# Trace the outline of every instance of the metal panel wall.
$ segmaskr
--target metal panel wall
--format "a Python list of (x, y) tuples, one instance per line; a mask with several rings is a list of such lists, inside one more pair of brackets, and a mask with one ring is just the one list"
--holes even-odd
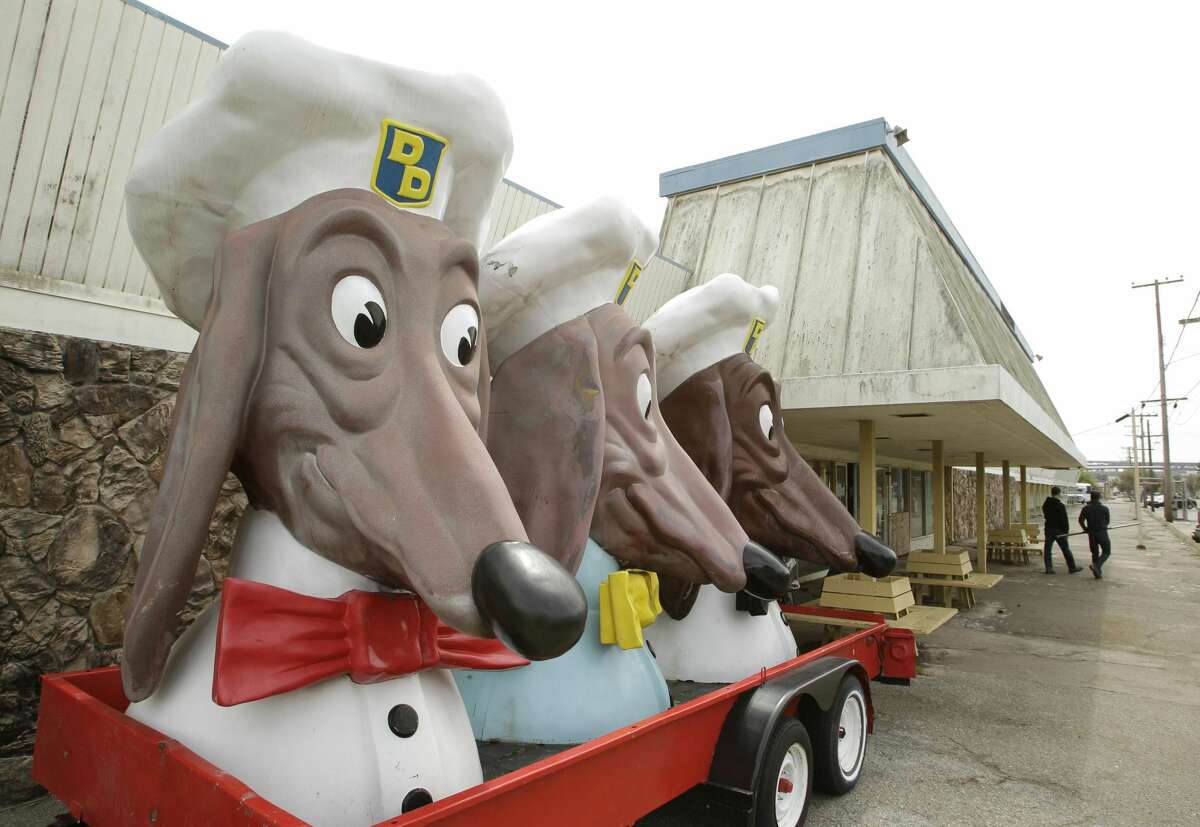
[[(0, 25), (0, 285), (165, 314), (155, 283), (129, 237), (124, 210), (124, 183), (138, 150), (157, 129), (197, 95), (226, 45), (133, 0), (7, 0), (4, 25)], [(497, 194), (485, 248), (530, 219), (560, 206), (506, 179)]]
[(496, 196), (489, 217), (489, 229), (482, 247), (481, 254), (489, 250), (504, 237), (532, 219), (560, 208), (560, 205), (505, 178)]
[(0, 268), (85, 285), (135, 297), (157, 297), (156, 290), (132, 244), (124, 220), (124, 180), (139, 146), (192, 97), (215, 63), (223, 44), (180, 26), (145, 7), (120, 0), (16, 0), (15, 26), (0, 35), (0, 82)]

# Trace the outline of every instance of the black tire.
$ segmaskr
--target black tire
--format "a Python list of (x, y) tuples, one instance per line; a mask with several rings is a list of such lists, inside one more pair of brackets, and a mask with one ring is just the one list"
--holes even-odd
[[(773, 732), (760, 769), (760, 778), (755, 791), (753, 823), (758, 827), (798, 827), (806, 822), (812, 795), (813, 779), (813, 750), (807, 730), (801, 722), (793, 718), (784, 717), (777, 725)], [(782, 822), (777, 818), (777, 795), (794, 796), (803, 780), (803, 803), (797, 814), (795, 805)], [(788, 759), (795, 774), (791, 776), (791, 789), (780, 791), (784, 767)], [(803, 756), (803, 767), (798, 767), (796, 760), (797, 754), (792, 747), (798, 747)]]
[[(865, 691), (857, 676), (848, 673), (843, 678), (834, 701), (829, 710), (820, 714), (814, 732), (815, 773), (816, 785), (819, 790), (841, 796), (853, 789), (861, 777), (865, 761), (867, 734), (867, 700)], [(849, 744), (847, 738), (855, 739)]]

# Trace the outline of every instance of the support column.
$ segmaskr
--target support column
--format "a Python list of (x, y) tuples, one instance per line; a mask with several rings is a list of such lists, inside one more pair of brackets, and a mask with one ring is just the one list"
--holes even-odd
[(1002, 528), (1008, 528), (1011, 526), (1011, 501), (1010, 462), (1007, 460), (1002, 460), (1002, 499), (1003, 497)]
[(876, 534), (876, 470), (875, 425), (874, 420), (859, 420), (859, 461), (858, 498), (859, 506), (858, 521), (861, 528), (872, 535)]
[(984, 454), (976, 451), (976, 473), (975, 478), (976, 492), (976, 522), (977, 556), (975, 563), (975, 569), (981, 573), (987, 573), (987, 525), (986, 502), (986, 469), (984, 463)]
[(954, 512), (955, 508), (953, 492), (953, 466), (945, 466), (944, 470), (945, 486), (944, 496), (946, 519), (946, 531), (947, 543), (951, 543), (958, 539), (955, 530), (955, 516)]
[(1019, 466), (1020, 479), (1019, 498), (1021, 522), (1025, 526), (1029, 525), (1028, 500), (1027, 466), (1023, 464)]
[(934, 531), (933, 536), (933, 549), (935, 553), (945, 553), (946, 547), (946, 496), (943, 440), (933, 440), (932, 445), (932, 469), (933, 477), (932, 482)]

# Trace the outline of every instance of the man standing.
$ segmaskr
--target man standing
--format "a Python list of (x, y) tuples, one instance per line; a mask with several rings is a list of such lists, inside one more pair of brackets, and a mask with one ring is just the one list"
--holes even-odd
[(1068, 544), (1069, 523), (1065, 505), (1057, 498), (1061, 492), (1059, 487), (1055, 486), (1051, 488), (1051, 496), (1047, 497), (1042, 506), (1042, 511), (1045, 521), (1045, 535), (1044, 554), (1045, 574), (1054, 574), (1052, 555), (1052, 545), (1057, 542), (1065, 558), (1069, 573), (1074, 574), (1081, 570), (1076, 564)]
[(1088, 534), (1090, 550), (1093, 562), (1089, 567), (1092, 571), (1096, 579), (1102, 579), (1102, 566), (1109, 559), (1111, 552), (1111, 543), (1108, 533), (1110, 518), (1109, 509), (1100, 503), (1101, 497), (1099, 492), (1093, 491), (1090, 495), (1090, 503), (1082, 509), (1078, 519), (1079, 524)]

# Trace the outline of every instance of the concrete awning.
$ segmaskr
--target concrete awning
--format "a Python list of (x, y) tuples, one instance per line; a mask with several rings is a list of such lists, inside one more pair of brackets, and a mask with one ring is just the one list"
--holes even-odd
[(879, 455), (928, 463), (931, 440), (943, 440), (947, 464), (974, 465), (974, 453), (981, 450), (991, 465), (1008, 459), (1012, 464), (1052, 468), (1076, 467), (1084, 464), (1084, 457), (1064, 430), (1003, 367), (992, 365), (851, 375), (789, 378), (781, 383), (781, 400), (788, 437), (796, 443), (853, 451), (858, 449), (858, 419), (874, 420)]

